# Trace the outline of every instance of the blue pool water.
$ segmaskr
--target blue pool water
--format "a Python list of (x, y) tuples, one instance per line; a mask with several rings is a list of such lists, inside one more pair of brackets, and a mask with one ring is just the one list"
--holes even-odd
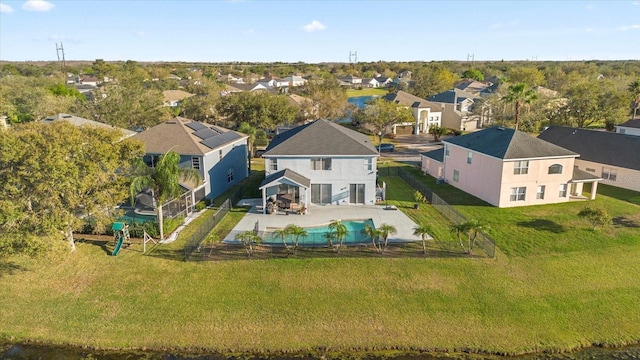
[[(361, 232), (367, 223), (370, 227), (374, 227), (372, 219), (367, 219), (365, 220), (355, 220), (341, 221), (346, 226), (348, 233), (344, 240), (344, 245), (349, 245), (365, 243), (368, 243), (372, 240)], [(305, 228), (308, 234), (306, 237), (300, 237), (299, 246), (326, 246), (328, 243), (327, 239), (325, 235), (329, 230), (328, 224)], [(268, 245), (283, 245), (281, 237), (277, 236), (268, 229), (265, 233), (263, 239), (263, 244)], [(295, 244), (295, 237), (290, 236), (284, 238), (290, 246)], [(334, 244), (338, 243), (338, 239), (333, 239)]]

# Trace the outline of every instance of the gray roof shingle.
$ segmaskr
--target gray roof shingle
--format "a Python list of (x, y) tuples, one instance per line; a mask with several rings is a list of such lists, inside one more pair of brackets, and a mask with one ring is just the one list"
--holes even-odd
[(505, 160), (514, 159), (544, 158), (549, 157), (577, 157), (577, 153), (560, 146), (529, 135), (525, 133), (509, 128), (497, 127), (491, 127), (479, 131), (445, 140), (443, 142), (456, 145), (494, 157)]
[(369, 137), (365, 135), (335, 123), (323, 119), (319, 119), (304, 125), (302, 125), (277, 135), (272, 139), (263, 156), (279, 156), (283, 155), (302, 156), (365, 156), (378, 155), (377, 151), (371, 143)]
[(540, 134), (539, 138), (571, 150), (579, 154), (582, 160), (636, 170), (640, 170), (640, 136), (635, 136), (603, 131), (592, 130), (555, 126), (551, 126)]
[(426, 100), (401, 90), (396, 93), (389, 93), (384, 96), (383, 95), (383, 99), (397, 104), (409, 106), (414, 107), (430, 107), (426, 104)]
[(185, 155), (204, 155), (224, 145), (245, 137), (246, 135), (220, 127), (208, 124), (198, 122), (182, 117), (177, 117), (137, 134), (132, 138), (145, 142), (145, 148), (147, 153), (158, 154), (163, 154), (173, 149), (180, 154)]
[(439, 162), (443, 162), (444, 160), (444, 148), (434, 150), (430, 151), (421, 153), (423, 155)]
[(272, 182), (281, 178), (285, 178), (293, 182), (308, 188), (310, 187), (310, 179), (307, 178), (287, 168), (283, 170), (279, 171), (268, 176), (263, 180), (259, 186), (260, 189)]
[(640, 128), (640, 119), (629, 119), (629, 120), (621, 124), (615, 126), (634, 128)]

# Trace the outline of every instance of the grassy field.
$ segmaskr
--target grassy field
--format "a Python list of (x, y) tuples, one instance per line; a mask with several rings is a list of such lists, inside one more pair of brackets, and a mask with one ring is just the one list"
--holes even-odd
[[(597, 233), (575, 215), (585, 203), (500, 211), (440, 184), (437, 190), (467, 216), (489, 221), (500, 250), (494, 259), (438, 258), (329, 258), (184, 262), (180, 256), (187, 230), (172, 244), (156, 246), (144, 256), (137, 244), (114, 257), (108, 255), (108, 244), (88, 241), (79, 243), (77, 252), (58, 259), (13, 258), (0, 264), (0, 338), (107, 348), (146, 348), (220, 351), (229, 354), (237, 353), (300, 352), (306, 353), (375, 352), (380, 350), (470, 352), (512, 354), (545, 351), (566, 351), (592, 345), (624, 345), (640, 341), (640, 280), (638, 276), (640, 253), (640, 203), (636, 194), (602, 186), (596, 205), (606, 207), (610, 214), (627, 220)], [(389, 199), (417, 222), (430, 222), (436, 229), (436, 237), (452, 237), (447, 221), (428, 205), (412, 210), (412, 190), (397, 177), (386, 177)], [(242, 217), (244, 209), (237, 209), (210, 236), (219, 236)]]
[(347, 92), (347, 97), (371, 96), (377, 95), (382, 96), (386, 95), (389, 91), (387, 89), (381, 88), (365, 88), (363, 89), (348, 89)]

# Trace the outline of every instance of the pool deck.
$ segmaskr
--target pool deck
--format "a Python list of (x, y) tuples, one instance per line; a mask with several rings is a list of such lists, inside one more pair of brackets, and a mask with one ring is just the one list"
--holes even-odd
[(262, 214), (262, 199), (246, 199), (239, 202), (237, 206), (251, 206), (250, 210), (223, 240), (226, 243), (236, 243), (235, 235), (250, 230), (256, 230), (260, 233), (269, 228), (283, 228), (290, 224), (295, 224), (302, 227), (310, 227), (320, 225), (325, 225), (335, 220), (356, 220), (371, 219), (377, 228), (384, 223), (392, 225), (396, 227), (398, 233), (389, 235), (389, 242), (397, 242), (418, 241), (422, 238), (412, 235), (416, 224), (398, 209), (392, 210), (385, 209), (386, 205), (311, 205), (306, 216), (293, 213), (287, 214), (281, 211), (276, 214)]

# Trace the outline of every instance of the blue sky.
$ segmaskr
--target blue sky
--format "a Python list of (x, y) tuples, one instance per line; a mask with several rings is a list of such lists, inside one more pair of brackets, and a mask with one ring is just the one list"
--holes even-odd
[(67, 60), (115, 60), (213, 62), (243, 61), (260, 62), (349, 62), (349, 52), (357, 52), (357, 61), (406, 61), (467, 60), (469, 53), (476, 60), (607, 60), (640, 59), (640, 0), (618, 1), (380, 1), (284, 1), (254, 0), (146, 1), (40, 0), (18, 1), (0, 0), (0, 60), (22, 61), (56, 60), (56, 43), (62, 42)]

